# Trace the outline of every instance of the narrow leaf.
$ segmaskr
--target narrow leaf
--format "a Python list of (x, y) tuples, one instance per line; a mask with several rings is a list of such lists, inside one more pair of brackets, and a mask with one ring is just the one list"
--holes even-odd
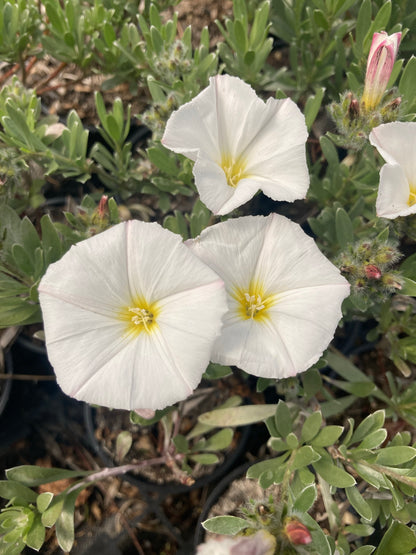
[(249, 405), (230, 408), (214, 410), (200, 415), (198, 419), (201, 423), (216, 427), (241, 426), (261, 421), (273, 415), (276, 410), (276, 405)]
[(206, 530), (213, 533), (225, 535), (235, 535), (245, 529), (250, 527), (250, 522), (241, 518), (232, 516), (217, 516), (203, 522), (202, 525), (204, 528)]

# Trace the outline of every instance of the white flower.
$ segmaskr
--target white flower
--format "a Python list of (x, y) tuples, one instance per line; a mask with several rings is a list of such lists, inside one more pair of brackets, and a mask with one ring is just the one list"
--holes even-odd
[(210, 85), (191, 101), (172, 114), (168, 121), (162, 141), (164, 146), (195, 161), (194, 169), (195, 183), (202, 201), (215, 214), (227, 214), (253, 197), (259, 189), (274, 200), (291, 201), (305, 197), (309, 184), (309, 179), (305, 154), (305, 143), (308, 135), (304, 117), (294, 102), (290, 99), (278, 100), (269, 98), (265, 104), (250, 86), (238, 78), (225, 75), (219, 75), (210, 79)]
[(221, 328), (221, 318), (226, 310), (224, 285), (217, 275), (190, 252), (182, 243), (180, 237), (153, 223), (130, 221), (115, 226), (74, 246), (60, 260), (49, 267), (39, 286), (39, 296), (44, 319), (47, 350), (59, 384), (65, 393), (80, 400), (108, 407), (130, 409), (160, 409), (187, 397), (198, 384), (209, 361), (212, 345)]
[(282, 216), (274, 214), (267, 217), (244, 217), (220, 223), (204, 230), (200, 237), (189, 243), (190, 249), (222, 277), (226, 285), (229, 307), (221, 334), (214, 344), (212, 360), (225, 365), (234, 365), (257, 376), (276, 378), (292, 376), (307, 369), (317, 361), (331, 340), (341, 315), (341, 303), (349, 293), (349, 285), (334, 265), (325, 258), (311, 238), (307, 236), (299, 226)]
[(394, 122), (381, 125), (373, 129), (369, 136), (370, 143), (377, 149), (387, 163), (381, 168), (379, 189), (376, 204), (377, 216), (391, 219), (416, 213), (416, 122)]

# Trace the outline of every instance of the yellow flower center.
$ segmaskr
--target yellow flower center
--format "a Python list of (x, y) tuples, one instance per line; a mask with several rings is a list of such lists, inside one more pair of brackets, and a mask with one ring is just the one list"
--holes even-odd
[(244, 293), (245, 303), (245, 313), (247, 318), (254, 319), (260, 311), (261, 312), (265, 307), (262, 301), (262, 299), (260, 295), (255, 296), (248, 293)]
[(221, 163), (220, 165), (224, 172), (226, 177), (227, 183), (230, 187), (237, 188), (238, 183), (241, 179), (249, 177), (249, 174), (245, 172), (247, 162), (244, 158), (240, 158), (234, 159), (229, 155), (222, 155)]
[(407, 203), (409, 207), (414, 206), (412, 205), (416, 204), (416, 186), (410, 185), (410, 191)]
[(264, 292), (264, 288), (261, 284), (252, 282), (247, 289), (235, 289), (232, 296), (238, 301), (237, 310), (239, 317), (245, 320), (250, 320), (265, 321), (269, 316), (268, 309), (277, 302), (277, 295), (265, 296)]
[(119, 318), (126, 322), (126, 330), (128, 334), (138, 335), (143, 332), (150, 334), (157, 328), (157, 324), (156, 319), (160, 311), (160, 310), (156, 303), (148, 303), (143, 299), (138, 299), (133, 302), (134, 306), (128, 306), (123, 308), (120, 313)]

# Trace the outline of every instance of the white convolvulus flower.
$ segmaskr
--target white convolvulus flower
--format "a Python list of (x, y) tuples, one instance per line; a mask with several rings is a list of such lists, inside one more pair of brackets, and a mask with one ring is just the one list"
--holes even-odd
[(198, 238), (188, 243), (193, 252), (218, 273), (226, 285), (229, 308), (220, 337), (215, 342), (212, 357), (212, 361), (227, 365), (234, 365), (257, 376), (272, 378), (289, 377), (306, 370), (317, 361), (331, 340), (341, 316), (341, 303), (349, 293), (349, 284), (340, 274), (339, 270), (321, 253), (313, 240), (305, 234), (299, 225), (282, 216), (273, 214), (267, 217), (249, 216), (226, 221), (205, 229)]
[(193, 99), (173, 113), (168, 121), (162, 141), (164, 146), (195, 161), (194, 169), (195, 183), (201, 199), (211, 211), (220, 215), (227, 214), (253, 197), (259, 189), (274, 200), (291, 201), (305, 197), (309, 184), (309, 178), (305, 154), (305, 143), (308, 135), (304, 116), (291, 99), (277, 100), (270, 97), (266, 103), (258, 97), (253, 89), (239, 78), (226, 75), (218, 75), (210, 79), (210, 85)]
[(393, 33), (390, 37), (385, 31), (378, 33), (374, 33), (367, 62), (364, 92), (361, 100), (366, 110), (374, 110), (379, 104), (385, 91), (392, 72), (401, 39), (402, 32)]
[(371, 131), (369, 138), (372, 145), (376, 147), (380, 154), (387, 163), (381, 168), (378, 194), (376, 204), (377, 216), (391, 219), (416, 213), (416, 122), (393, 122), (378, 126)]
[(204, 544), (200, 544), (197, 548), (197, 555), (274, 555), (276, 548), (276, 538), (266, 530), (261, 530), (250, 536), (244, 537), (233, 537), (221, 536), (208, 539)]
[(130, 221), (115, 226), (72, 247), (60, 260), (49, 267), (39, 286), (39, 295), (44, 321), (47, 351), (59, 384), (65, 393), (80, 400), (113, 408), (136, 409), (161, 409), (187, 397), (197, 385), (209, 362), (213, 342), (220, 332), (222, 317), (226, 310), (226, 299), (223, 282), (216, 274), (189, 251), (178, 236), (153, 223)]

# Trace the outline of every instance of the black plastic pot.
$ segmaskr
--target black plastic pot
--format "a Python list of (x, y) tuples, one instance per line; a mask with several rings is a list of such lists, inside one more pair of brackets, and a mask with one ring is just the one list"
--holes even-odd
[[(200, 488), (217, 481), (225, 474), (243, 459), (251, 428), (247, 426), (237, 430), (240, 435), (239, 441), (235, 448), (225, 455), (224, 461), (216, 466), (211, 473), (205, 475), (199, 478), (190, 486), (178, 483), (172, 483), (162, 484), (152, 482), (145, 477), (140, 476), (130, 473), (126, 473), (123, 478), (143, 491), (150, 493), (156, 493), (161, 500), (169, 495), (185, 493), (191, 490)], [(105, 466), (111, 467), (115, 466), (114, 460), (103, 449), (95, 435), (95, 409), (89, 405), (85, 405), (84, 410), (84, 417), (90, 445)]]

